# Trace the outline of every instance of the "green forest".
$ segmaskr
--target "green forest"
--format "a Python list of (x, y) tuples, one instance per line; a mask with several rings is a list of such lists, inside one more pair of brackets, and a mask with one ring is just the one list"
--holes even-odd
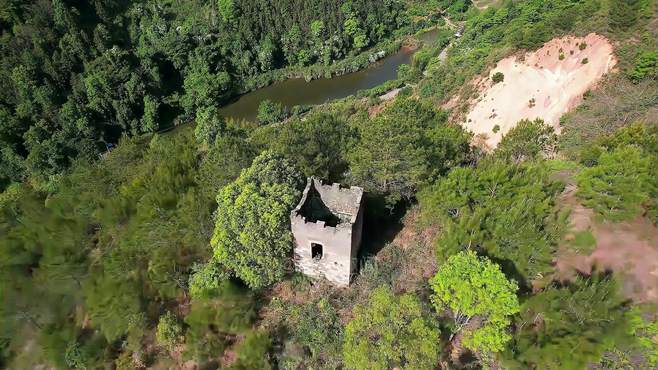
[[(33, 369), (655, 369), (658, 365), (658, 299), (638, 299), (629, 292), (629, 276), (598, 266), (565, 277), (558, 269), (564, 252), (590, 256), (600, 242), (593, 231), (574, 231), (571, 218), (577, 206), (587, 210), (593, 224), (611, 228), (642, 223), (655, 236), (658, 219), (658, 3), (654, 0), (208, 0), (0, 0), (0, 252), (0, 369)], [(445, 102), (477, 94), (468, 81), (487, 72), (503, 57), (538, 48), (556, 36), (600, 33), (614, 44), (618, 67), (584, 96), (582, 104), (560, 118), (561, 133), (540, 119), (519, 121), (494, 150), (484, 150), (458, 120), (468, 107)], [(290, 216), (310, 176), (365, 188), (365, 221), (358, 273), (346, 289), (294, 272)], [(397, 78), (375, 88), (316, 106), (283, 107), (269, 100), (260, 105), (256, 122), (223, 117), (219, 109), (243, 94), (285, 79), (330, 77), (366, 68), (377, 51), (395, 52), (402, 46), (415, 50), (410, 63), (399, 66)], [(438, 29), (435, 42), (420, 41), (420, 32)], [(381, 96), (395, 88), (398, 96), (386, 101)]]

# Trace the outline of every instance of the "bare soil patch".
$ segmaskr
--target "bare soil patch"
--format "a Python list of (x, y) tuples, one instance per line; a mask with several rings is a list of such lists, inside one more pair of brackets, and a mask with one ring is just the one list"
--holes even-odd
[(647, 219), (640, 216), (633, 220), (621, 223), (597, 222), (593, 211), (582, 206), (575, 197), (576, 187), (570, 184), (566, 189), (562, 199), (566, 205), (570, 206), (572, 211), (570, 215), (571, 229), (567, 236), (567, 240), (578, 232), (587, 231), (591, 232), (596, 241), (596, 245), (591, 255), (585, 255), (575, 252), (566, 245), (561, 247), (558, 256), (556, 269), (558, 278), (562, 280), (572, 279), (577, 273), (590, 274), (594, 268), (601, 270), (609, 270), (621, 277), (622, 285), (622, 291), (626, 297), (640, 303), (658, 302), (658, 228)]
[[(478, 77), (473, 82), (479, 92), (478, 98), (471, 102), (471, 109), (463, 125), (477, 135), (486, 135), (486, 143), (489, 148), (495, 148), (505, 134), (520, 120), (540, 118), (560, 131), (559, 120), (562, 115), (577, 106), (582, 100), (583, 94), (594, 86), (602, 77), (613, 69), (617, 62), (613, 54), (613, 45), (602, 36), (593, 33), (583, 37), (568, 36), (551, 40), (538, 50), (527, 53), (521, 57), (513, 56), (501, 60), (490, 72), (489, 77)], [(504, 82), (493, 83), (491, 76), (498, 72), (504, 73)], [(497, 132), (492, 132), (497, 125)]]

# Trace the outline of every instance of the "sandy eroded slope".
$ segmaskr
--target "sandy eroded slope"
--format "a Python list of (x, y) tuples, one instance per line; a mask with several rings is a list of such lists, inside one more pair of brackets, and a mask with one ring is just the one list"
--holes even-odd
[[(504, 81), (494, 85), (489, 76), (476, 82), (480, 95), (473, 103), (464, 125), (467, 129), (486, 138), (486, 144), (494, 149), (503, 137), (520, 119), (542, 118), (559, 132), (559, 117), (576, 106), (581, 100), (584, 93), (594, 85), (615, 66), (616, 60), (613, 55), (613, 48), (608, 40), (598, 34), (590, 34), (585, 37), (566, 37), (553, 39), (537, 50), (525, 54), (524, 58), (510, 57), (501, 60), (491, 72), (490, 76), (497, 72), (504, 73)], [(496, 133), (492, 132), (497, 124), (500, 128)], [(579, 47), (582, 43), (586, 45), (584, 49)], [(560, 53), (564, 56), (561, 60)]]

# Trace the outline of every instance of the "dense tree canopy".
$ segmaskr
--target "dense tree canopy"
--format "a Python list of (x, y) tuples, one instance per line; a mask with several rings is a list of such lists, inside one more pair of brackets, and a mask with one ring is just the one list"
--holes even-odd
[(596, 276), (589, 278), (578, 278), (575, 282), (564, 285), (555, 284), (531, 298), (522, 305), (520, 317), (515, 321), (518, 329), (513, 341), (513, 347), (506, 356), (510, 356), (512, 360), (509, 365), (514, 364), (524, 367), (531, 366), (548, 369), (583, 368), (589, 363), (599, 361), (603, 351), (633, 340), (630, 330), (631, 326), (627, 302), (619, 294), (615, 280), (608, 277), (600, 278)]
[(541, 164), (512, 164), (496, 160), (486, 160), (474, 168), (457, 168), (431, 187), (427, 188), (419, 197), (424, 214), (433, 222), (439, 222), (444, 228), (437, 242), (437, 251), (440, 258), (444, 259), (462, 250), (471, 249), (483, 253), (501, 264), (505, 272), (516, 278), (521, 286), (551, 269), (552, 254), (558, 237), (555, 229), (561, 225), (555, 214), (555, 197), (561, 189), (561, 185), (550, 180), (548, 170)]
[(299, 200), (304, 183), (302, 175), (293, 164), (279, 155), (269, 152), (265, 152), (256, 158), (251, 166), (243, 171), (237, 180), (223, 188), (217, 196), (218, 206), (214, 233), (211, 242), (214, 252), (215, 260), (252, 288), (260, 288), (271, 284), (281, 279), (289, 267), (289, 258), (292, 252), (292, 236), (289, 225), (289, 213)]
[(0, 95), (0, 114), (3, 124), (0, 128), (0, 185), (2, 189), (9, 183), (30, 176), (46, 183), (78, 157), (92, 158), (117, 142), (122, 133), (137, 134), (152, 132), (170, 126), (182, 111), (184, 120), (194, 118), (197, 110), (215, 107), (237, 94), (271, 82), (288, 72), (274, 72), (282, 68), (299, 68), (316, 63), (327, 65), (355, 55), (368, 46), (391, 39), (398, 32), (409, 30), (411, 23), (405, 12), (405, 2), (398, 0), (381, 1), (365, 0), (333, 1), (283, 0), (274, 2), (262, 0), (201, 1), (145, 0), (129, 2), (76, 2), (60, 0), (12, 1), (3, 2), (0, 79), (6, 88)]
[(536, 159), (542, 156), (547, 157), (553, 153), (557, 144), (557, 138), (552, 127), (547, 125), (540, 118), (533, 121), (527, 120), (521, 121), (504, 136), (495, 151), (497, 156), (510, 160), (516, 163), (526, 160)]
[(411, 199), (420, 185), (430, 182), (453, 167), (465, 163), (469, 157), (469, 135), (459, 127), (446, 124), (447, 115), (443, 112), (435, 111), (433, 107), (414, 99), (400, 98), (374, 119), (363, 122), (358, 128), (359, 140), (357, 145), (348, 155), (353, 181), (363, 186), (367, 189), (387, 196), (391, 205), (402, 199)]
[(345, 336), (343, 348), (343, 360), (347, 368), (354, 369), (387, 369), (395, 367), (409, 369), (430, 368), (437, 363), (439, 352), (439, 331), (435, 323), (424, 314), (422, 307), (415, 296), (408, 294), (397, 297), (386, 287), (380, 287), (371, 293), (367, 306), (357, 306), (354, 310), (354, 319), (348, 323), (345, 329)]
[(486, 258), (479, 258), (471, 251), (458, 253), (449, 258), (445, 265), (441, 266), (438, 272), (430, 282), (433, 291), (432, 302), (439, 313), (448, 312), (455, 322), (455, 333), (463, 333), (463, 342), (466, 347), (478, 352), (498, 352), (504, 349), (506, 344), (512, 338), (507, 331), (507, 327), (510, 323), (510, 317), (519, 311), (519, 304), (516, 296), (517, 284), (513, 281), (509, 281), (497, 265)]

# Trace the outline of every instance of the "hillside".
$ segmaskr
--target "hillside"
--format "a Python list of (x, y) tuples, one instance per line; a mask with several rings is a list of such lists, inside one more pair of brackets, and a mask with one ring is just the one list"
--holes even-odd
[[(85, 2), (64, 0), (0, 1), (0, 79), (6, 87), (0, 95), (0, 369), (655, 369), (658, 365), (658, 5), (655, 0), (508, 1), (414, 0), (268, 1), (264, 0)], [(386, 83), (337, 98), (307, 86), (326, 86), (331, 77), (358, 70), (360, 80), (347, 75), (332, 81), (334, 91), (355, 91), (369, 74), (386, 73)], [(222, 116), (227, 106), (246, 96), (259, 104), (248, 120)], [(304, 90), (323, 104), (295, 106)], [(271, 85), (264, 100), (258, 88), (293, 77), (294, 81)]]

